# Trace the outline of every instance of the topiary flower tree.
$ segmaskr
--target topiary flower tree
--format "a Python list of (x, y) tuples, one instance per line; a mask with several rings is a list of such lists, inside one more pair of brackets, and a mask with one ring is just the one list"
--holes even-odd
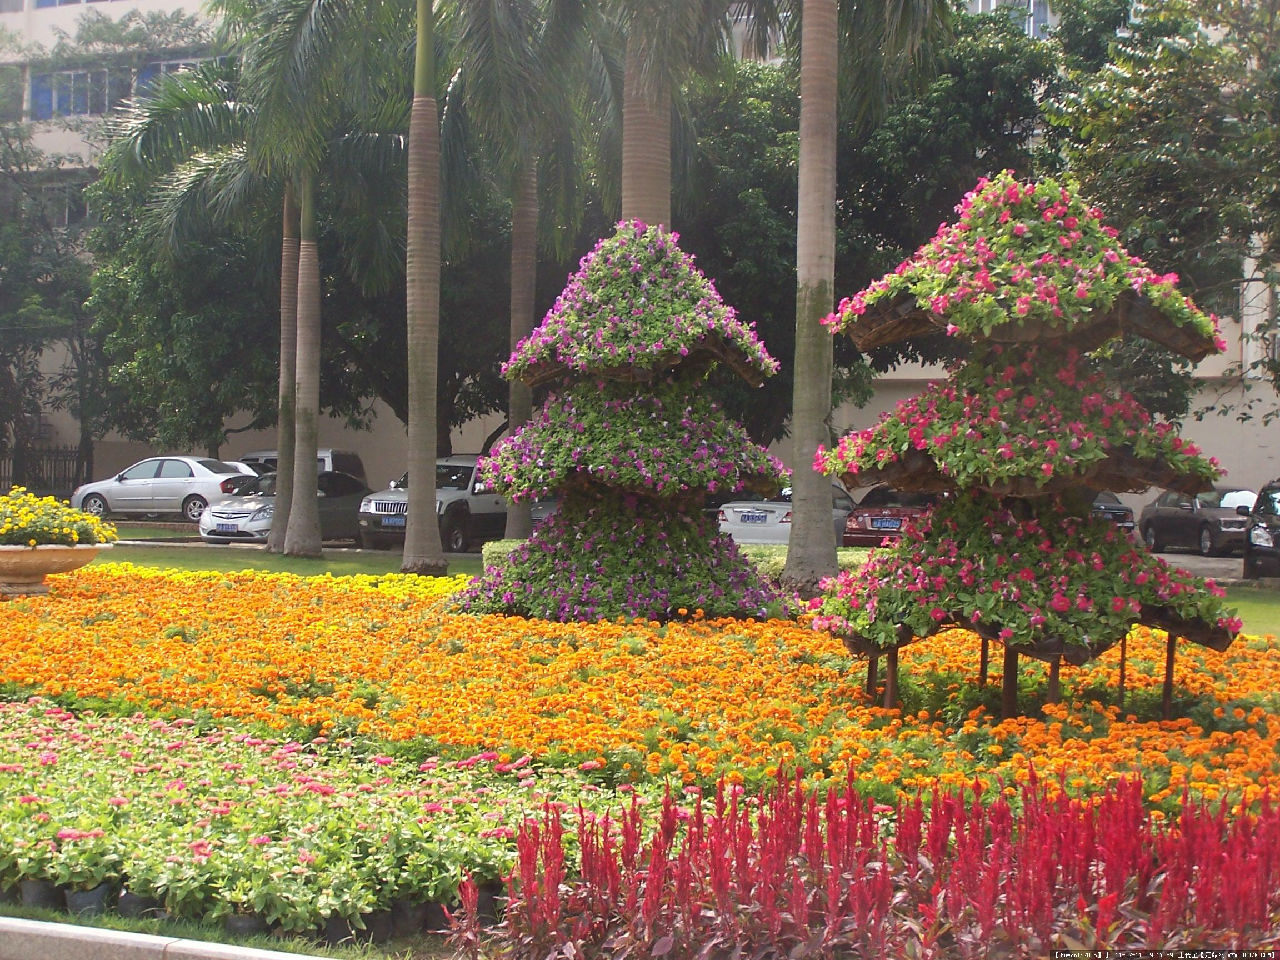
[(707, 397), (702, 384), (711, 365), (722, 362), (755, 385), (778, 369), (750, 326), (741, 322), (677, 244), (677, 235), (633, 221), (623, 223), (586, 256), (540, 327), (517, 346), (503, 373), (551, 390), (537, 416), (500, 445), (482, 465), (481, 476), (512, 502), (559, 496), (560, 508), (499, 566), (489, 568), (460, 599), (461, 608), (473, 612), (500, 612), (562, 621), (625, 617), (665, 620), (702, 612), (708, 615), (759, 615), (777, 597), (702, 508), (708, 493), (776, 492), (785, 470)]
[(1102, 520), (1090, 517), (1091, 490), (1140, 491), (1154, 484), (1194, 493), (1208, 488), (1222, 472), (1166, 423), (1156, 423), (1131, 395), (1114, 389), (1091, 366), (1089, 352), (1117, 336), (1141, 335), (1197, 361), (1221, 348), (1215, 321), (1176, 290), (1176, 276), (1157, 276), (1123, 249), (1098, 212), (1057, 182), (1019, 183), (1007, 172), (979, 183), (957, 208), (960, 217), (893, 272), (844, 302), (826, 322), (865, 349), (940, 331), (964, 341), (968, 354), (948, 379), (905, 401), (871, 428), (843, 437), (834, 449), (819, 451), (814, 465), (854, 486), (880, 481), (903, 489), (946, 493), (927, 517), (905, 530), (899, 543), (876, 552), (866, 567), (831, 580), (815, 605), (815, 627), (838, 632), (852, 650), (871, 656), (889, 652), (886, 700), (893, 700), (898, 647), (958, 624), (1005, 646), (1005, 713), (1015, 712), (1017, 655), (1026, 654), (1049, 661), (1055, 698), (1058, 662), (1082, 663), (1123, 640), (1136, 622), (1169, 631), (1165, 710), (1171, 697), (1173, 641), (1180, 636), (1221, 650), (1231, 643), (1240, 624), (1222, 607), (1222, 590), (1171, 568)]

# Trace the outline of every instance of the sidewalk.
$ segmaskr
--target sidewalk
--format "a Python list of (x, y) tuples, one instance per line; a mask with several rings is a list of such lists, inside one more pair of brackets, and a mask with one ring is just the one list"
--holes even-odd
[(326, 960), (309, 955), (278, 952), (224, 944), (110, 930), (66, 924), (0, 917), (0, 960)]

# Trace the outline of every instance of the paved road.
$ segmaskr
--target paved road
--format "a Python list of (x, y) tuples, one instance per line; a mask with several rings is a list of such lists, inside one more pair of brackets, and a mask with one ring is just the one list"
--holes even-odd
[(1243, 563), (1239, 556), (1233, 555), (1222, 557), (1203, 557), (1191, 551), (1170, 551), (1157, 555), (1171, 565), (1183, 569), (1197, 576), (1212, 578), (1216, 580), (1235, 580), (1241, 578)]

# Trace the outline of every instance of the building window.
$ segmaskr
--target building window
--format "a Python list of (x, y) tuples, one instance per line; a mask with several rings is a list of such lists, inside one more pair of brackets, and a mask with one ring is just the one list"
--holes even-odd
[(63, 182), (44, 186), (39, 191), (39, 213), (46, 218), (50, 226), (64, 228), (75, 226), (85, 222), (87, 215), (87, 207), (83, 193), (83, 183)]
[(38, 121), (67, 116), (101, 115), (123, 103), (132, 94), (128, 72), (112, 74), (103, 69), (94, 70), (68, 71), (32, 75), (31, 83), (30, 115), (32, 120)]
[(0, 0), (0, 13), (17, 12), (21, 12), (24, 7), (24, 0)]
[(155, 77), (164, 74), (169, 74), (195, 68), (198, 64), (210, 58), (188, 58), (162, 61), (156, 61), (145, 64), (138, 72), (136, 90), (137, 94), (144, 94)]

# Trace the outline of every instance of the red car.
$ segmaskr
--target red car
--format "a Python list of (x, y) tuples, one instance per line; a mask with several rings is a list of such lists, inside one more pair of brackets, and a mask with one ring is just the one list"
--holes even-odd
[(847, 518), (843, 538), (843, 546), (879, 546), (887, 539), (897, 539), (905, 522), (922, 516), (937, 500), (937, 494), (904, 492), (885, 485), (876, 485), (865, 494)]

